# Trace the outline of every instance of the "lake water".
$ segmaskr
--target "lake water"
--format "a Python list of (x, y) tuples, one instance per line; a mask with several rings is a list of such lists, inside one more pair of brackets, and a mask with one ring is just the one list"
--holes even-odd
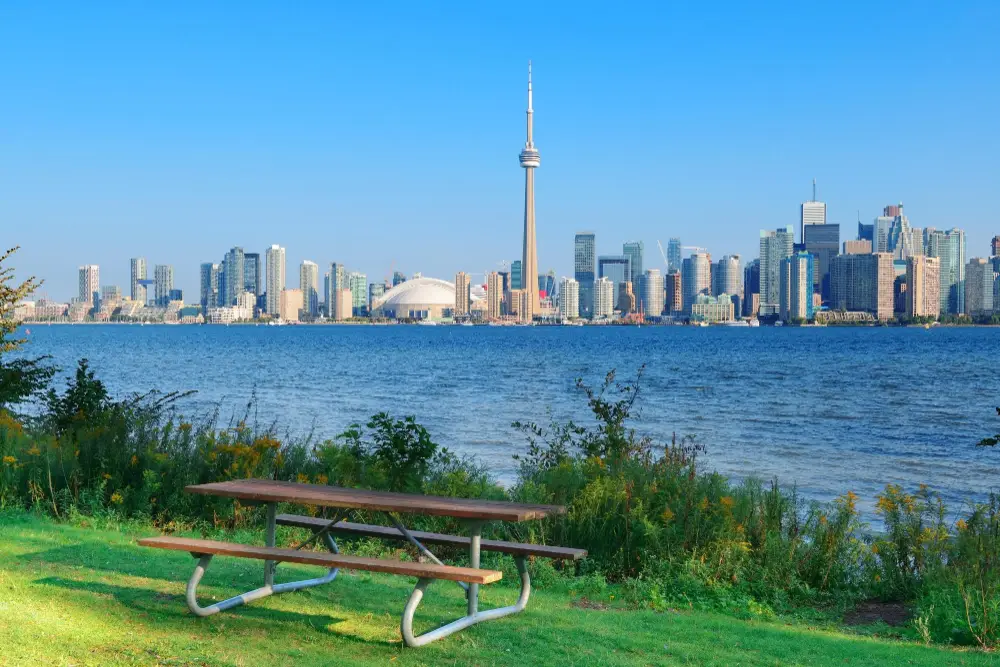
[(806, 496), (827, 500), (850, 489), (860, 494), (869, 511), (875, 494), (888, 482), (931, 484), (953, 502), (977, 499), (1000, 484), (1000, 451), (973, 447), (977, 440), (1000, 429), (994, 406), (1000, 404), (1000, 330), (988, 328), (843, 328), (537, 327), (305, 326), (268, 327), (32, 325), (28, 353), (52, 355), (59, 366), (71, 372), (77, 359), (85, 356), (114, 393), (184, 390), (199, 392), (182, 404), (185, 414), (198, 416), (220, 406), (223, 418), (242, 412), (255, 395), (258, 423), (276, 423), (282, 431), (328, 437), (378, 411), (415, 415), (442, 445), (486, 460), (503, 481), (513, 479), (513, 454), (524, 450), (524, 440), (509, 427), (513, 420), (590, 420), (585, 401), (573, 384), (578, 376), (596, 384), (613, 367), (625, 378), (645, 363), (639, 430), (665, 441), (674, 432), (693, 435), (709, 449), (703, 460), (721, 472), (738, 477), (753, 475), (796, 483)]

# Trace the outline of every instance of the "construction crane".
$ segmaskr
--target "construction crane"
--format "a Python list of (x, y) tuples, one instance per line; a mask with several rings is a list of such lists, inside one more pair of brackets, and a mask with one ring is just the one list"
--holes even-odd
[(657, 245), (665, 266), (665, 270), (669, 271), (670, 265), (662, 245), (660, 241), (657, 239)]

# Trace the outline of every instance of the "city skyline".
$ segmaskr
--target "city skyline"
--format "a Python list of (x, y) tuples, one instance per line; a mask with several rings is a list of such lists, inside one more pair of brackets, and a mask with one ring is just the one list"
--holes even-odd
[[(972, 249), (996, 234), (980, 199), (996, 179), (997, 130), (989, 117), (999, 91), (981, 85), (998, 46), (972, 37), (997, 17), (994, 5), (970, 3), (943, 16), (928, 8), (903, 12), (872, 8), (861, 23), (847, 10), (812, 8), (823, 34), (787, 40), (790, 15), (735, 7), (721, 24), (700, 9), (682, 8), (661, 12), (583, 13), (576, 38), (567, 38), (558, 11), (541, 7), (531, 53), (524, 53), (519, 12), (498, 9), (496, 34), (484, 41), (461, 31), (481, 18), (460, 12), (422, 23), (412, 10), (387, 19), (392, 31), (418, 24), (426, 30), (419, 43), (402, 30), (406, 59), (375, 53), (365, 41), (387, 27), (363, 8), (335, 14), (357, 33), (328, 40), (332, 11), (304, 16), (206, 10), (183, 34), (216, 38), (225, 51), (199, 42), (175, 54), (179, 27), (163, 7), (114, 14), (70, 8), (55, 22), (34, 7), (9, 8), (0, 29), (0, 51), (27, 66), (3, 74), (11, 102), (0, 110), (1, 125), (13, 129), (6, 151), (8, 193), (0, 203), (0, 219), (16, 223), (20, 273), (43, 277), (53, 299), (72, 295), (75, 276), (60, 267), (99, 264), (106, 284), (129, 285), (127, 257), (175, 266), (177, 288), (196, 293), (199, 262), (234, 244), (261, 250), (276, 242), (289, 249), (288, 265), (338, 258), (374, 278), (394, 269), (447, 277), (459, 270), (481, 273), (522, 255), (522, 239), (512, 231), (524, 214), (506, 148), (524, 132), (515, 112), (523, 109), (521, 64), (530, 56), (541, 67), (547, 166), (537, 200), (539, 271), (572, 276), (573, 256), (562, 240), (581, 230), (595, 231), (601, 255), (637, 238), (651, 246), (674, 236), (721, 254), (754, 255), (755, 230), (797, 224), (814, 176), (830, 222), (842, 225), (842, 241), (857, 218), (870, 222), (888, 201), (905, 201), (915, 226), (964, 227)], [(917, 54), (872, 53), (865, 48), (890, 23), (913, 39), (936, 37)], [(426, 160), (443, 146), (455, 174), (431, 178)], [(628, 146), (627, 169), (608, 169), (608, 145)], [(102, 73), (97, 94), (75, 82), (97, 67)], [(428, 64), (448, 60), (448, 77), (427, 78)], [(890, 84), (903, 101), (878, 104)], [(426, 36), (460, 37), (428, 49)], [(242, 36), (261, 32), (278, 50)], [(711, 34), (716, 47), (703, 58), (703, 38)], [(609, 48), (595, 52), (589, 47), (598, 34)], [(801, 96), (803, 84), (822, 94)], [(447, 94), (459, 80), (463, 95)], [(454, 113), (439, 114), (443, 98)]]

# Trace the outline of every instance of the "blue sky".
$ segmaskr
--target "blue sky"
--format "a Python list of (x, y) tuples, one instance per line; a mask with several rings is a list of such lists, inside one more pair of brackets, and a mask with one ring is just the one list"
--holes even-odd
[(174, 265), (177, 285), (196, 301), (198, 263), (217, 260), (234, 244), (260, 253), (273, 242), (288, 248), (289, 283), (296, 285), (300, 260), (338, 261), (380, 279), (392, 269), (450, 278), (458, 269), (480, 274), (520, 255), (524, 178), (516, 157), (523, 145), (526, 62), (534, 60), (536, 141), (543, 160), (536, 175), (539, 269), (571, 273), (573, 233), (596, 231), (599, 253), (616, 253), (627, 239), (645, 240), (647, 266), (661, 265), (655, 242), (675, 235), (714, 254), (757, 255), (758, 229), (795, 224), (814, 177), (843, 238), (852, 238), (857, 216), (868, 222), (887, 204), (903, 201), (913, 226), (965, 227), (971, 256), (988, 254), (988, 240), (1000, 230), (995, 198), (1000, 177), (1000, 3), (541, 3), (454, 3), (66, 3), (6, 2), (0, 10), (0, 245), (21, 244), (17, 272), (44, 277), (51, 298), (74, 296), (78, 264), (100, 263), (103, 283), (127, 285), (129, 256)]

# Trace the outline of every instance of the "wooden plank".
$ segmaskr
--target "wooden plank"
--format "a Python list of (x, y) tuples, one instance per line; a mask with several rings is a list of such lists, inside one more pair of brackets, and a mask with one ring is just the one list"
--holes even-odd
[(262, 547), (209, 540), (165, 536), (139, 539), (138, 545), (201, 554), (211, 554), (342, 568), (352, 570), (360, 570), (480, 584), (489, 584), (502, 579), (502, 572), (490, 570), (359, 557), (328, 553), (302, 551), (290, 549)]
[(418, 495), (256, 479), (247, 479), (188, 486), (186, 490), (193, 493), (229, 497), (261, 502), (286, 502), (310, 505), (382, 511), (394, 511), (472, 519), (509, 521), (516, 522), (538, 519), (567, 512), (564, 506), (520, 504), (507, 502)]
[[(505, 553), (516, 555), (531, 555), (556, 559), (580, 560), (587, 555), (587, 550), (581, 549), (482, 539), (481, 550)], [(340, 521), (330, 530), (340, 533), (347, 533), (385, 539), (406, 540), (405, 536), (397, 528)], [(423, 544), (436, 544), (463, 547), (468, 547), (471, 541), (468, 537), (420, 531), (410, 531), (411, 535)], [(330, 521), (320, 518), (287, 514), (279, 514), (276, 519), (278, 524), (317, 530), (325, 527)]]

